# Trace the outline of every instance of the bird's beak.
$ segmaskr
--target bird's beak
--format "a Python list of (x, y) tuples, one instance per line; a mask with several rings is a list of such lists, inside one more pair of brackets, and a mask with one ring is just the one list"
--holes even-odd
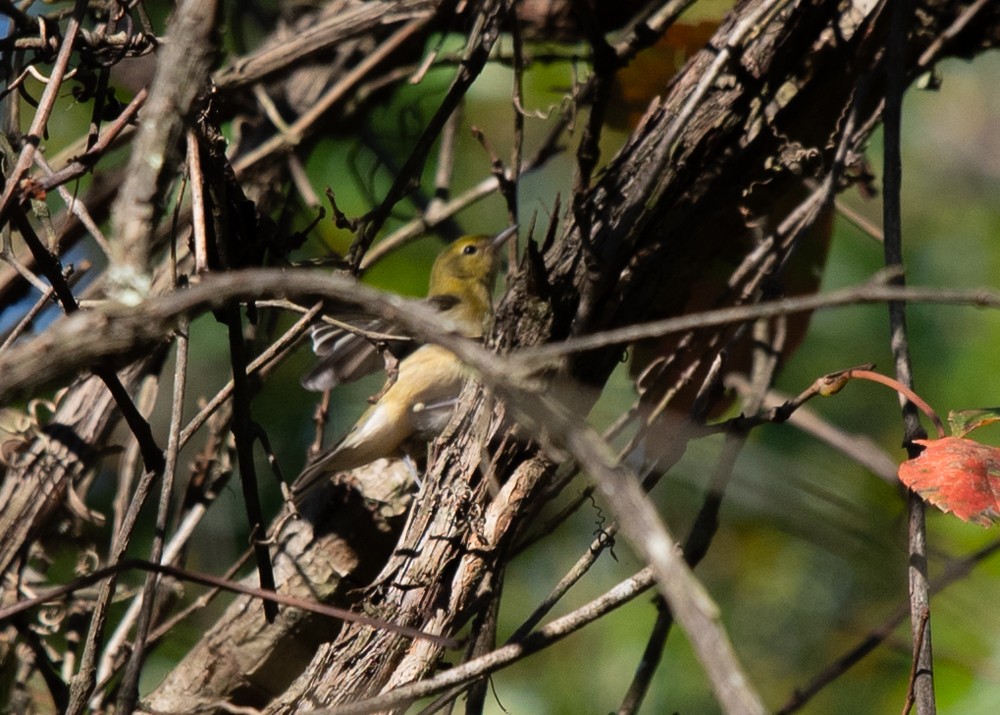
[(499, 248), (511, 238), (517, 235), (517, 233), (519, 226), (515, 224), (505, 229), (493, 238), (490, 244), (490, 249), (495, 250)]

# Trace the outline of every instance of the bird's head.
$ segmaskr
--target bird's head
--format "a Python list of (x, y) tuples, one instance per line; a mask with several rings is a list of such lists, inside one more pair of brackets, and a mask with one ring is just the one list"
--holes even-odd
[(430, 276), (429, 295), (457, 294), (461, 295), (480, 286), (484, 286), (491, 290), (500, 265), (500, 247), (515, 234), (518, 226), (514, 225), (494, 237), (478, 235), (462, 237), (446, 248), (434, 262)]

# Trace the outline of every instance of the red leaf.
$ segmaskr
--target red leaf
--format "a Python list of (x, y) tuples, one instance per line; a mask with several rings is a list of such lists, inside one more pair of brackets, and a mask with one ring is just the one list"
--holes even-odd
[(971, 521), (983, 526), (990, 526), (1000, 513), (1000, 449), (957, 437), (946, 437), (935, 440), (913, 440), (926, 448), (917, 457), (901, 464), (898, 471), (900, 480), (924, 499), (945, 512), (951, 512), (964, 521)]

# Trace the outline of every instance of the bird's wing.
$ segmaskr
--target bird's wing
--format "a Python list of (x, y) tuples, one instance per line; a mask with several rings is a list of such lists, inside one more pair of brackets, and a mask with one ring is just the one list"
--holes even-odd
[[(299, 381), (306, 390), (321, 392), (353, 381), (382, 369), (386, 362), (380, 353), (384, 348), (397, 360), (402, 360), (419, 348), (421, 343), (401, 336), (397, 339), (372, 339), (362, 333), (371, 333), (381, 335), (394, 334), (394, 329), (387, 321), (368, 315), (355, 314), (338, 317), (339, 321), (359, 332), (353, 332), (347, 328), (320, 322), (311, 328), (312, 349), (320, 359)], [(447, 294), (429, 296), (423, 301), (456, 324), (450, 327), (466, 333), (482, 330), (478, 322), (474, 330), (464, 324), (467, 320), (459, 310), (461, 301), (458, 296)]]
[[(319, 392), (331, 389), (340, 384), (345, 384), (382, 369), (385, 364), (379, 349), (385, 346), (398, 360), (412, 350), (410, 339), (402, 338), (395, 340), (376, 340), (343, 327), (322, 323), (311, 327), (312, 350), (319, 358), (315, 365), (301, 378), (300, 383), (306, 389)], [(368, 316), (353, 316), (342, 320), (345, 324), (365, 333), (386, 334), (389, 327), (385, 321)]]
[(452, 309), (461, 302), (461, 298), (457, 295), (447, 294), (439, 294), (427, 297), (424, 302), (440, 312), (445, 312)]

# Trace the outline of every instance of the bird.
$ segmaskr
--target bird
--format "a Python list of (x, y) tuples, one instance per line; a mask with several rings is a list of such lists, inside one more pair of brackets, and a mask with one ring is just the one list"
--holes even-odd
[[(481, 235), (463, 236), (440, 253), (432, 267), (426, 303), (454, 323), (459, 333), (470, 338), (482, 337), (483, 316), (490, 313), (492, 288), (499, 265), (497, 248), (517, 232), (514, 225), (493, 238)], [(321, 392), (358, 379), (379, 370), (385, 362), (381, 351), (386, 351), (389, 357), (401, 360), (420, 346), (410, 339), (389, 334), (391, 327), (385, 320), (361, 313), (342, 313), (337, 314), (337, 324), (320, 323), (313, 326), (310, 333), (313, 351), (320, 359), (301, 379), (300, 384), (307, 390)], [(462, 282), (468, 282), (463, 291)]]
[[(450, 410), (465, 381), (466, 369), (453, 353), (438, 345), (426, 344), (415, 347), (399, 361), (395, 376), (342, 439), (330, 449), (311, 460), (292, 486), (292, 497), (296, 502), (326, 475), (359, 467), (381, 458), (398, 455), (405, 443), (413, 439), (430, 441), (443, 429), (450, 417)], [(441, 312), (443, 324), (452, 331), (469, 339), (481, 339), (493, 315), (492, 294), (500, 263), (500, 247), (517, 232), (516, 224), (493, 237), (478, 235), (462, 237), (443, 250), (432, 265), (426, 302)], [(326, 339), (327, 350), (319, 366), (307, 375), (311, 384), (338, 383), (345, 373), (353, 378), (359, 364), (371, 368), (354, 341), (343, 336)], [(347, 354), (348, 370), (339, 369), (337, 340), (343, 340), (338, 349)], [(332, 378), (325, 377), (323, 371), (341, 372)], [(355, 326), (363, 319), (354, 318)]]

